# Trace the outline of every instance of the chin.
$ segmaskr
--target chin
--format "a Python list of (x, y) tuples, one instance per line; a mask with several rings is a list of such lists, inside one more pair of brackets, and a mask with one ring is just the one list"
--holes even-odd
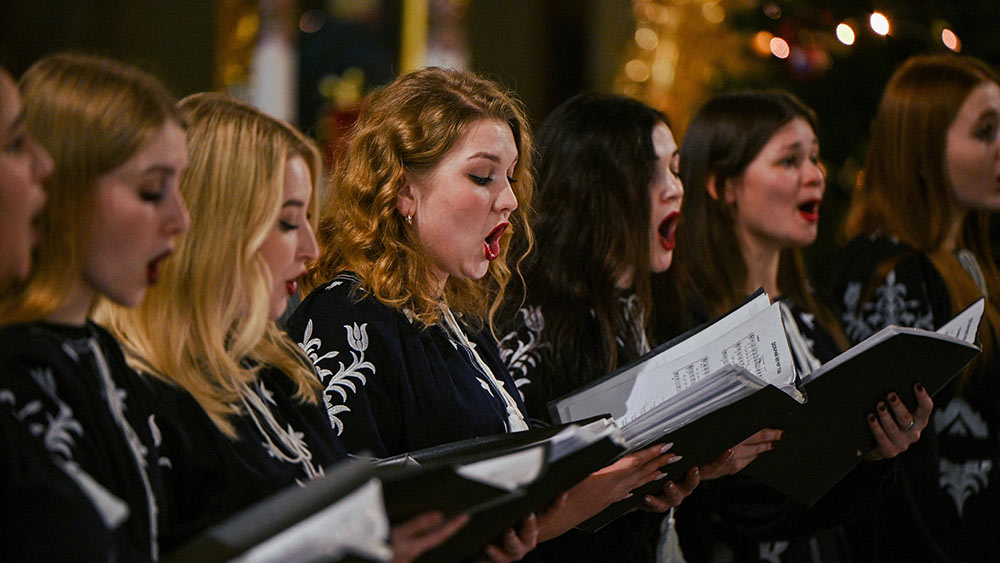
[(672, 252), (663, 255), (663, 254), (655, 257), (651, 265), (651, 273), (661, 273), (667, 271), (672, 264)]

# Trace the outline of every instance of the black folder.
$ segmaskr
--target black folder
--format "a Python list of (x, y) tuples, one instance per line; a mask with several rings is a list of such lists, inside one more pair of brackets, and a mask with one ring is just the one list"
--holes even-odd
[[(529, 514), (543, 508), (561, 494), (613, 459), (624, 450), (624, 444), (611, 436), (607, 436), (555, 460), (547, 459), (552, 452), (552, 439), (569, 424), (560, 426), (455, 442), (377, 461), (381, 466), (377, 473), (382, 481), (387, 513), (392, 522), (400, 522), (427, 510), (441, 510), (447, 515), (470, 514), (470, 521), (450, 539), (422, 556), (421, 561), (457, 561), (478, 553), (481, 549), (497, 540), (506, 529), (516, 526)], [(512, 491), (477, 482), (459, 474), (455, 468), (471, 463), (498, 458), (528, 451), (538, 451), (544, 460), (539, 473), (534, 480)]]
[(919, 381), (932, 395), (943, 388), (980, 351), (977, 346), (957, 339), (922, 330), (889, 326), (870, 338), (879, 338), (879, 343), (859, 353), (852, 348), (843, 354), (846, 360), (832, 360), (804, 380), (803, 386), (809, 401), (797, 407), (783, 425), (786, 434), (776, 448), (755, 460), (745, 469), (745, 473), (803, 503), (811, 506), (861, 461), (864, 455), (876, 447), (865, 419), (879, 401), (887, 402), (886, 395), (894, 391), (912, 412), (917, 407), (913, 387)]
[[(274, 561), (292, 560), (303, 561), (382, 561), (382, 557), (343, 546), (314, 548), (300, 540), (303, 523), (342, 501), (350, 494), (373, 482), (374, 468), (368, 463), (350, 460), (326, 469), (325, 476), (309, 482), (304, 487), (292, 486), (261, 501), (205, 531), (166, 556), (165, 562), (206, 563), (228, 561), (270, 542), (283, 542), (286, 547)], [(380, 496), (375, 493), (366, 509), (379, 513), (383, 512)], [(379, 537), (373, 529), (369, 539), (387, 549), (385, 543), (386, 537)], [(329, 536), (336, 536), (336, 530), (331, 530)]]

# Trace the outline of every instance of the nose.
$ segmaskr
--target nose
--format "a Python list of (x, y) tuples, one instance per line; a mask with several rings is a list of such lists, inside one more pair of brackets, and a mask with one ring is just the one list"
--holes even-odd
[(517, 197), (513, 190), (513, 186), (509, 180), (505, 180), (505, 186), (494, 202), (494, 208), (502, 214), (505, 212), (509, 214), (510, 213), (517, 209), (518, 205)]
[(34, 178), (37, 182), (44, 182), (50, 176), (54, 169), (54, 162), (50, 154), (34, 139), (29, 139), (32, 157), (32, 170)]
[(815, 163), (808, 161), (804, 180), (807, 185), (819, 186), (822, 189), (825, 185), (825, 170), (821, 163), (817, 162)]
[(318, 243), (315, 237), (312, 225), (308, 222), (305, 223), (304, 236), (300, 237), (298, 252), (298, 258), (305, 262), (310, 262), (316, 260), (319, 254)]
[(190, 216), (178, 186), (176, 185), (170, 190), (171, 194), (168, 215), (165, 225), (165, 232), (170, 235), (178, 235), (186, 231), (190, 225)]

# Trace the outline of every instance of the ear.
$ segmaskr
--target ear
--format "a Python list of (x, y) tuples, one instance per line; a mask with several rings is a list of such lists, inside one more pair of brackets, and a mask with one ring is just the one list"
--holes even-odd
[(409, 216), (414, 214), (416, 210), (416, 202), (414, 196), (414, 189), (409, 178), (406, 178), (402, 186), (397, 193), (396, 209), (404, 216)]
[(738, 179), (734, 178), (728, 178), (722, 183), (720, 195), (719, 182), (714, 174), (708, 177), (706, 188), (710, 196), (717, 201), (726, 205), (734, 205), (737, 200), (736, 193), (738, 189), (739, 185)]

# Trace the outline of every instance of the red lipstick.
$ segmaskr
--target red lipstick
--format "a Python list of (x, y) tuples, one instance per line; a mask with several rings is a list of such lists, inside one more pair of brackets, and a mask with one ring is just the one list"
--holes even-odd
[(499, 240), (509, 224), (504, 222), (495, 227), (484, 240), (484, 255), (487, 260), (491, 261), (496, 259), (499, 255), (500, 249), (499, 244)]
[(814, 200), (809, 200), (799, 206), (798, 209), (799, 214), (808, 222), (817, 222), (819, 219), (819, 213), (820, 199), (812, 199)]
[(676, 243), (675, 237), (677, 224), (680, 214), (677, 210), (666, 216), (661, 222), (657, 229), (659, 241), (664, 250), (670, 251), (674, 250)]

